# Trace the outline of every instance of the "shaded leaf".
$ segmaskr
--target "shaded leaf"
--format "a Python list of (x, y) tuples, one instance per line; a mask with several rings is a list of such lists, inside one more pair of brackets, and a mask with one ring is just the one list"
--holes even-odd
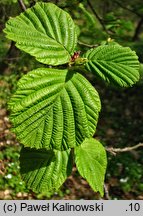
[(26, 183), (28, 188), (31, 188), (33, 191), (38, 192), (53, 192), (57, 190), (64, 182), (69, 175), (71, 174), (72, 166), (72, 161), (70, 153), (70, 149), (65, 151), (50, 150), (48, 151), (44, 149), (42, 150), (38, 150), (27, 148), (23, 148), (20, 155), (20, 160), (21, 172), (23, 179)]

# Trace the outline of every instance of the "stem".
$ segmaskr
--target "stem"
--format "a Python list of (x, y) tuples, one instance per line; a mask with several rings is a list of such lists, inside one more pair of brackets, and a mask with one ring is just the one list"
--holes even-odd
[(143, 147), (143, 143), (140, 143), (136, 145), (135, 146), (122, 148), (123, 149), (119, 148), (107, 147), (105, 148), (106, 150), (107, 151), (114, 155), (116, 155), (116, 153), (127, 152), (134, 150), (140, 147)]

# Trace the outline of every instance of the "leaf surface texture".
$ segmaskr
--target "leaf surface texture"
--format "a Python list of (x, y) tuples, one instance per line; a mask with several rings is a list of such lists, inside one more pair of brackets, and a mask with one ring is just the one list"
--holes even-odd
[(36, 57), (37, 60), (45, 64), (55, 65), (59, 65), (67, 63), (70, 61), (71, 56), (74, 52), (77, 41), (77, 37), (74, 23), (70, 15), (55, 5), (51, 3), (44, 3), (40, 2), (42, 3), (38, 3), (33, 7), (20, 14), (18, 17), (12, 18), (7, 22), (6, 27), (4, 31), (7, 35), (7, 39), (8, 38), (16, 42), (16, 46), (20, 49)]
[(18, 89), (9, 102), (9, 107), (11, 111), (11, 115), (10, 118), (13, 125), (13, 130), (16, 134), (19, 141), (26, 146), (39, 149), (40, 148), (63, 150), (77, 146), (87, 137), (91, 137), (95, 133), (100, 107), (100, 102), (99, 95), (89, 82), (80, 74), (76, 72), (65, 70), (43, 68), (39, 68), (22, 77), (18, 84)]
[(102, 45), (97, 48), (89, 50), (85, 55), (87, 59), (86, 68), (97, 76), (103, 80), (107, 81), (107, 82), (116, 85), (114, 86), (127, 87), (131, 86), (139, 80), (139, 62), (136, 53), (129, 48), (128, 47), (124, 47), (117, 45)]

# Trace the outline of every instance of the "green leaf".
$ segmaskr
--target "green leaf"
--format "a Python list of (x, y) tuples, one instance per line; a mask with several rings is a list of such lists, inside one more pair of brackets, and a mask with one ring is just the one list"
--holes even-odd
[(84, 139), (86, 140), (79, 146), (75, 148), (75, 160), (77, 168), (81, 176), (86, 179), (93, 190), (97, 192), (98, 190), (100, 193), (102, 197), (103, 195), (103, 191), (104, 179), (107, 163), (106, 153), (104, 148), (100, 142), (92, 138), (88, 139)]
[(33, 8), (28, 9), (15, 18), (11, 18), (7, 23), (4, 31), (7, 35), (7, 39), (8, 38), (16, 42), (16, 46), (20, 49), (36, 57), (37, 60), (45, 64), (55, 65), (59, 65), (67, 63), (70, 61), (71, 55), (73, 55), (77, 41), (77, 37), (74, 23), (69, 14), (59, 8), (55, 5), (51, 3), (44, 3), (40, 2), (42, 3), (37, 3)]
[(102, 45), (97, 48), (89, 50), (86, 54), (85, 56), (87, 59), (86, 68), (97, 76), (106, 81), (109, 83), (116, 85), (116, 86), (127, 87), (131, 86), (139, 80), (139, 62), (136, 53), (129, 48), (128, 47), (124, 47), (117, 45)]
[(28, 187), (29, 188), (36, 192), (53, 192), (57, 190), (64, 182), (69, 175), (71, 174), (72, 166), (72, 159), (70, 153), (70, 149), (65, 151), (50, 150), (48, 151), (44, 149), (42, 150), (38, 150), (27, 148), (23, 148), (20, 154), (20, 160), (21, 172), (23, 179), (26, 183)]
[(63, 150), (74, 147), (82, 142), (87, 137), (91, 137), (95, 133), (100, 107), (100, 100), (97, 92), (87, 80), (79, 73), (66, 70), (51, 69), (45, 68), (40, 68), (30, 72), (26, 75), (22, 77), (18, 84), (18, 89), (9, 102), (9, 107), (11, 110), (11, 114), (10, 118), (13, 125), (13, 130), (16, 134), (19, 141), (27, 147), (52, 149)]

